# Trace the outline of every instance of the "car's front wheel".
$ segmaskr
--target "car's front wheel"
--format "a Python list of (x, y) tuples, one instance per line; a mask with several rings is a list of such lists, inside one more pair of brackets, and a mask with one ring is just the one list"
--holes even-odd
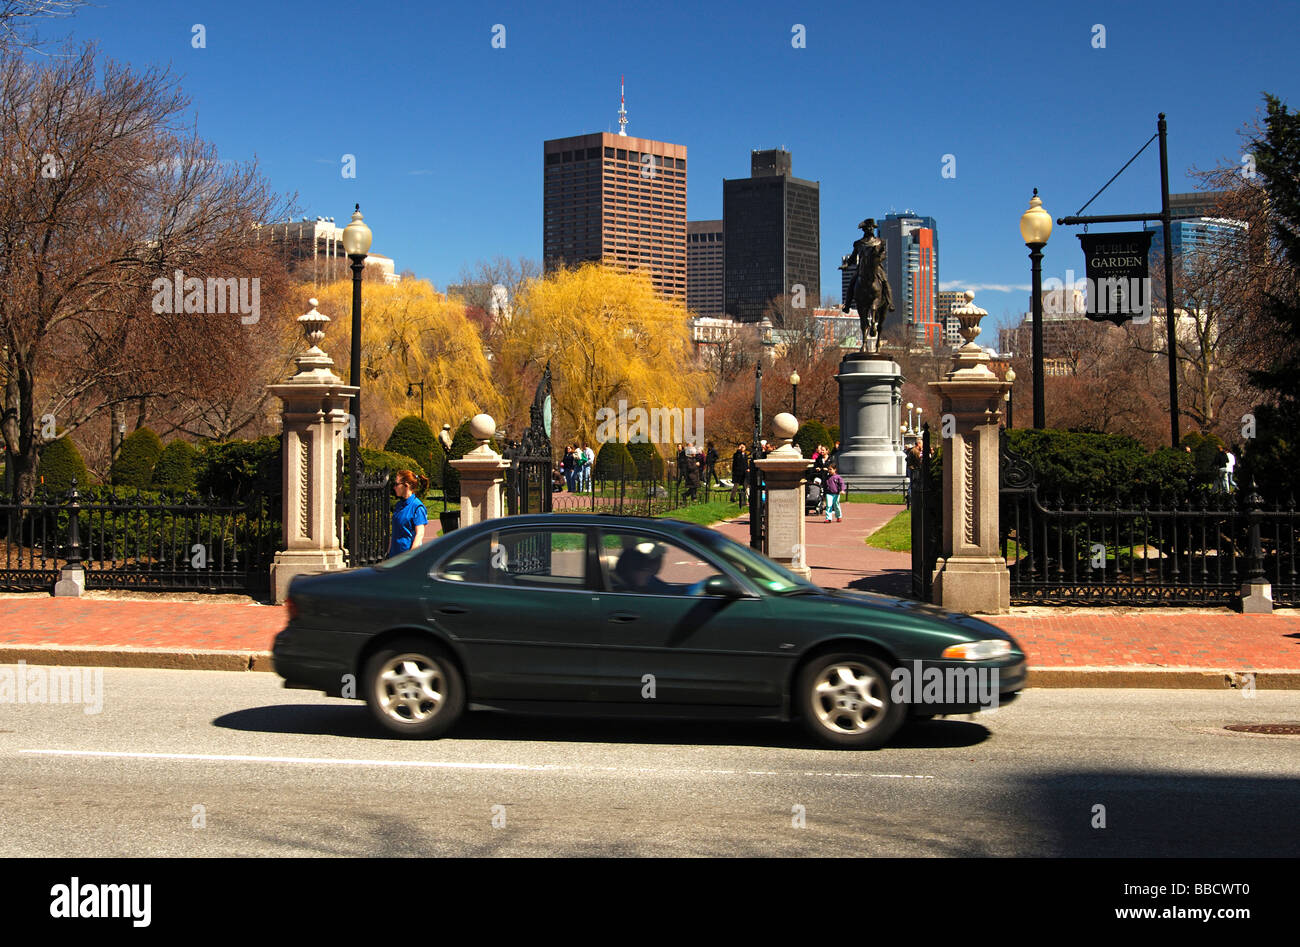
[(884, 745), (898, 731), (906, 716), (906, 704), (891, 700), (888, 667), (876, 658), (854, 653), (836, 653), (816, 657), (801, 671), (796, 684), (796, 701), (804, 725), (818, 742), (828, 746), (847, 749), (873, 749)]
[(437, 647), (419, 639), (402, 639), (381, 647), (367, 662), (364, 674), (366, 703), (374, 718), (388, 731), (399, 736), (413, 738), (441, 736), (462, 716), (465, 704), (465, 693), (462, 678), (454, 663)]

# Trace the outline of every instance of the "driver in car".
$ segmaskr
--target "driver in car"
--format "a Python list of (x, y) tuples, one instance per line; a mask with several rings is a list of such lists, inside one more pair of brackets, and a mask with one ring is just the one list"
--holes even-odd
[(627, 548), (622, 553), (615, 567), (615, 573), (627, 591), (649, 594), (670, 594), (677, 589), (658, 578), (657, 574), (663, 563), (664, 548), (661, 544), (645, 542)]

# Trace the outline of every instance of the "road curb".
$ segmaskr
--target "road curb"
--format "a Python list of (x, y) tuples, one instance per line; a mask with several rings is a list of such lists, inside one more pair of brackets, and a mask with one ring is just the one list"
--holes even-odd
[(0, 664), (14, 664), (21, 660), (28, 664), (54, 666), (83, 666), (232, 671), (269, 671), (273, 670), (270, 652), (175, 649), (148, 649), (125, 647), (59, 646), (0, 646)]
[[(1121, 666), (1117, 667), (1030, 667), (1027, 683), (1028, 688), (1149, 688), (1172, 689), (1240, 689), (1248, 685), (1252, 674), (1255, 689), (1280, 690), (1300, 690), (1300, 669), (1270, 669), (1156, 668)], [(271, 652), (76, 646), (0, 646), (0, 665), (12, 665), (21, 660), (30, 665), (274, 672)]]

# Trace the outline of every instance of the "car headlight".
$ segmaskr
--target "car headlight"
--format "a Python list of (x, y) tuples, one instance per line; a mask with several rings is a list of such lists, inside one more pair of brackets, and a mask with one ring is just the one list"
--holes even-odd
[(989, 660), (1008, 656), (1011, 652), (1011, 642), (1001, 639), (989, 639), (953, 645), (945, 649), (942, 654), (942, 658), (949, 659), (976, 661)]

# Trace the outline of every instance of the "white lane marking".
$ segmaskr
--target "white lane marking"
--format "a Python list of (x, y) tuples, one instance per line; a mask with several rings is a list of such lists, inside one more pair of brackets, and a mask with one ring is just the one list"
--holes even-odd
[[(63, 749), (22, 749), (19, 753), (52, 756), (138, 759), (145, 760), (278, 763), (289, 764), (332, 765), (531, 771), (610, 772), (711, 775), (799, 775), (793, 771), (748, 771), (743, 774), (734, 770), (701, 770), (639, 767), (587, 766), (548, 764), (479, 763), (471, 762), (347, 759), (240, 755), (67, 750)], [(805, 776), (865, 778), (935, 779), (932, 775), (829, 772), (804, 772)]]

